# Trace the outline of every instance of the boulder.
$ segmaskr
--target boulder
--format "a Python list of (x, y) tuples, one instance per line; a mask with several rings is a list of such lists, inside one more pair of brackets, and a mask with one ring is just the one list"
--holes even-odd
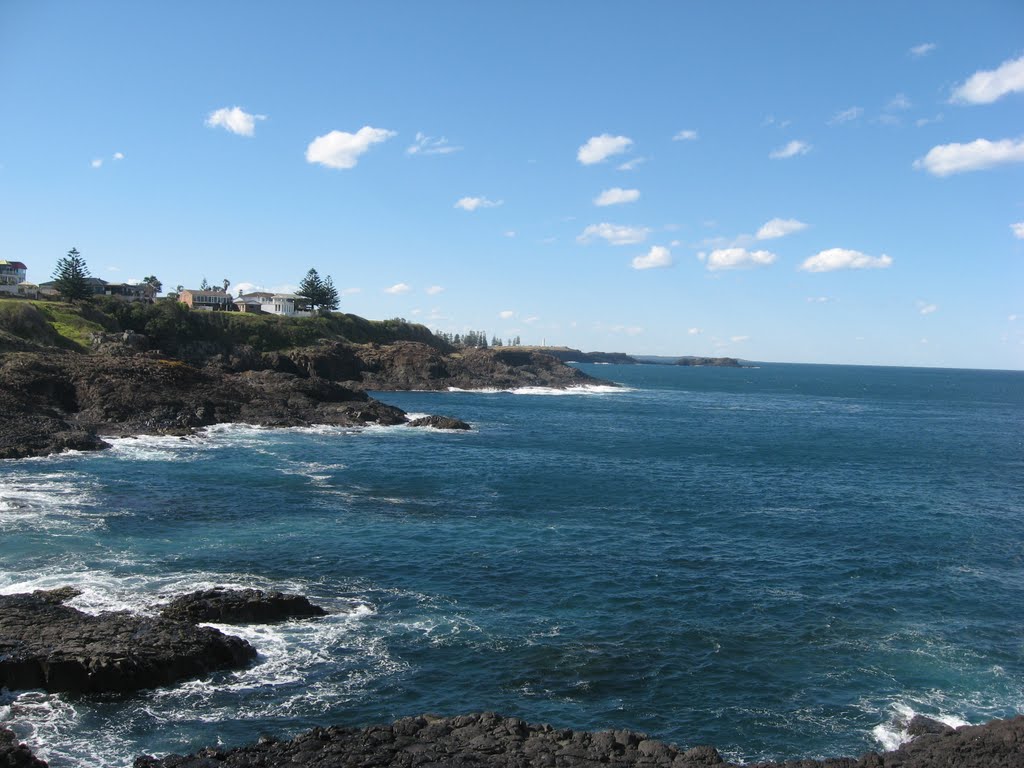
[(177, 597), (161, 609), (161, 614), (164, 618), (195, 623), (207, 622), (228, 624), (273, 623), (296, 618), (306, 618), (326, 615), (327, 611), (313, 604), (304, 596), (275, 591), (270, 593), (255, 589), (234, 590), (222, 588), (214, 588), (198, 591)]
[(161, 618), (151, 618), (120, 612), (89, 615), (61, 603), (69, 595), (63, 589), (57, 593), (0, 595), (0, 686), (14, 690), (39, 688), (52, 692), (92, 693), (97, 692), (121, 692), (171, 685), (184, 680), (204, 677), (218, 670), (243, 668), (256, 657), (256, 650), (247, 642), (214, 629)]
[(0, 726), (0, 768), (48, 768), (48, 763), (35, 757), (29, 747), (19, 741), (14, 733), (7, 728)]
[(471, 430), (470, 424), (458, 419), (449, 417), (432, 415), (411, 420), (408, 425), (412, 427), (431, 427), (437, 429), (462, 430)]

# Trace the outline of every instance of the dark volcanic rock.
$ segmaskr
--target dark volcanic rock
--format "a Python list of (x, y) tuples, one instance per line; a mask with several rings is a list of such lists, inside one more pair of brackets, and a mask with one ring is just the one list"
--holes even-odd
[(48, 763), (35, 757), (28, 746), (19, 742), (15, 734), (7, 728), (0, 726), (0, 768), (48, 768)]
[(461, 420), (449, 417), (432, 415), (411, 420), (408, 425), (412, 427), (432, 427), (438, 429), (463, 430), (470, 430), (471, 426), (467, 423)]
[(272, 370), (229, 372), (209, 367), (199, 369), (183, 362), (139, 355), (120, 357), (53, 352), (45, 355), (37, 353), (10, 353), (0, 357), (0, 459), (48, 454), (69, 448), (92, 450), (108, 447), (97, 435), (180, 434), (216, 423), (240, 422), (268, 426), (304, 426), (314, 424), (356, 426), (371, 423), (390, 425), (406, 423), (404, 412), (336, 382)]
[(559, 388), (608, 383), (592, 377), (546, 354), (509, 347), (481, 349), (469, 348), (446, 354), (425, 344), (413, 342), (399, 342), (388, 345), (362, 345), (355, 350), (361, 367), (360, 387), (369, 390), (441, 390), (450, 388), (467, 389), (508, 389), (526, 387), (546, 387)]
[(198, 591), (177, 597), (160, 610), (164, 618), (196, 623), (205, 622), (234, 624), (253, 623), (273, 623), (295, 618), (303, 618), (323, 616), (327, 613), (323, 608), (310, 603), (306, 597), (277, 591), (268, 593), (257, 589), (232, 590), (219, 588)]
[(931, 718), (921, 715), (915, 715), (910, 721), (907, 727), (907, 731), (911, 737), (915, 737), (927, 734), (943, 734), (948, 733), (954, 730), (952, 727)]
[(255, 658), (256, 650), (242, 639), (226, 635), (212, 628), (197, 627), (189, 623), (136, 616), (125, 612), (108, 613), (92, 616), (61, 604), (66, 594), (37, 593), (0, 596), (0, 686), (13, 690), (39, 688), (54, 692), (62, 691), (79, 693), (109, 691), (120, 692), (168, 685), (187, 679), (203, 677), (217, 670), (242, 668)]
[[(355, 729), (335, 727), (315, 729), (286, 742), (263, 738), (255, 745), (232, 749), (207, 748), (191, 756), (138, 757), (134, 768), (266, 768), (289, 766), (316, 768), (390, 766), (409, 768), (421, 766), (489, 766), (496, 768), (526, 768), (530, 766), (563, 766), (567, 768), (604, 765), (612, 767), (639, 766), (675, 768), (737, 767), (724, 761), (714, 747), (700, 746), (684, 750), (630, 731), (584, 732), (528, 724), (521, 720), (487, 713), (448, 718), (426, 716), (402, 719), (391, 725)], [(946, 733), (924, 735), (897, 750), (883, 754), (869, 753), (860, 758), (791, 761), (783, 764), (758, 763), (761, 768), (1021, 768), (1024, 764), (1024, 716), (980, 726), (970, 726)]]

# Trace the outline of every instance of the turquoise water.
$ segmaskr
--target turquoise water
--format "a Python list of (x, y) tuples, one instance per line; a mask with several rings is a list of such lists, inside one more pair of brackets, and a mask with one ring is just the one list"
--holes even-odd
[(446, 413), (472, 422), (471, 434), (398, 428), (271, 430), (234, 426), (211, 429), (204, 437), (119, 440), (111, 451), (0, 464), (0, 592), (74, 584), (86, 592), (71, 604), (88, 611), (117, 608), (147, 611), (171, 594), (217, 584), (301, 591), (336, 612), (323, 621), (228, 629), (251, 640), (262, 654), (252, 669), (135, 696), (84, 697), (0, 694), (0, 716), (56, 766), (129, 765), (135, 755), (250, 742), (263, 733), (287, 736), (318, 724), (364, 725), (412, 714), (486, 710), (579, 729), (633, 728), (685, 746), (711, 742), (733, 760), (857, 753), (898, 744), (901, 720), (916, 711), (960, 724), (1024, 710), (1024, 373), (768, 364), (756, 369), (580, 366), (627, 387), (586, 393), (385, 393), (381, 398), (414, 413)]

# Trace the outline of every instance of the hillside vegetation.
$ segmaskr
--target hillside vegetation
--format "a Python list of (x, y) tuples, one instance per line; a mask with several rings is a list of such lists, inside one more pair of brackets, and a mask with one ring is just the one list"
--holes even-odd
[(130, 303), (111, 298), (99, 298), (93, 302), (81, 304), (15, 299), (0, 299), (0, 351), (25, 350), (52, 347), (83, 351), (89, 349), (92, 334), (131, 331), (146, 335), (154, 348), (173, 356), (197, 345), (228, 351), (244, 344), (260, 352), (278, 352), (311, 345), (321, 340), (387, 344), (398, 341), (417, 341), (447, 352), (449, 346), (424, 326), (400, 320), (371, 321), (355, 315), (339, 313), (307, 318), (294, 318), (248, 313), (194, 311), (177, 302), (163, 301), (154, 304)]

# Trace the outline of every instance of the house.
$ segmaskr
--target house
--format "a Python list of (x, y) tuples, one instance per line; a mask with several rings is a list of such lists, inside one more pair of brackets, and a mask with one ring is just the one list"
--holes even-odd
[(6, 293), (14, 295), (19, 295), (18, 285), (26, 281), (27, 273), (27, 267), (23, 262), (14, 261), (0, 260), (0, 293)]
[(153, 303), (156, 292), (155, 288), (151, 285), (147, 283), (107, 283), (104, 287), (104, 294), (116, 297), (126, 301), (143, 301), (149, 303)]
[(309, 317), (313, 315), (309, 308), (309, 299), (303, 295), (279, 293), (271, 296), (270, 302), (263, 304), (263, 311), (279, 315), (293, 317)]
[(246, 313), (262, 313), (262, 302), (257, 296), (240, 294), (234, 301), (235, 306), (238, 311)]
[(265, 313), (291, 317), (308, 317), (313, 315), (309, 310), (309, 301), (307, 297), (295, 294), (283, 293), (274, 293), (262, 291), (254, 291), (247, 294), (240, 293), (234, 303), (239, 310), (248, 312), (261, 311)]
[(219, 288), (209, 289), (184, 289), (179, 293), (178, 301), (196, 310), (211, 311), (235, 311), (236, 307), (231, 296), (225, 289)]
[[(94, 296), (106, 294), (107, 282), (99, 278), (91, 277), (86, 277), (85, 282), (90, 288)], [(59, 296), (56, 282), (52, 280), (39, 284), (39, 292), (44, 295), (49, 296)]]

